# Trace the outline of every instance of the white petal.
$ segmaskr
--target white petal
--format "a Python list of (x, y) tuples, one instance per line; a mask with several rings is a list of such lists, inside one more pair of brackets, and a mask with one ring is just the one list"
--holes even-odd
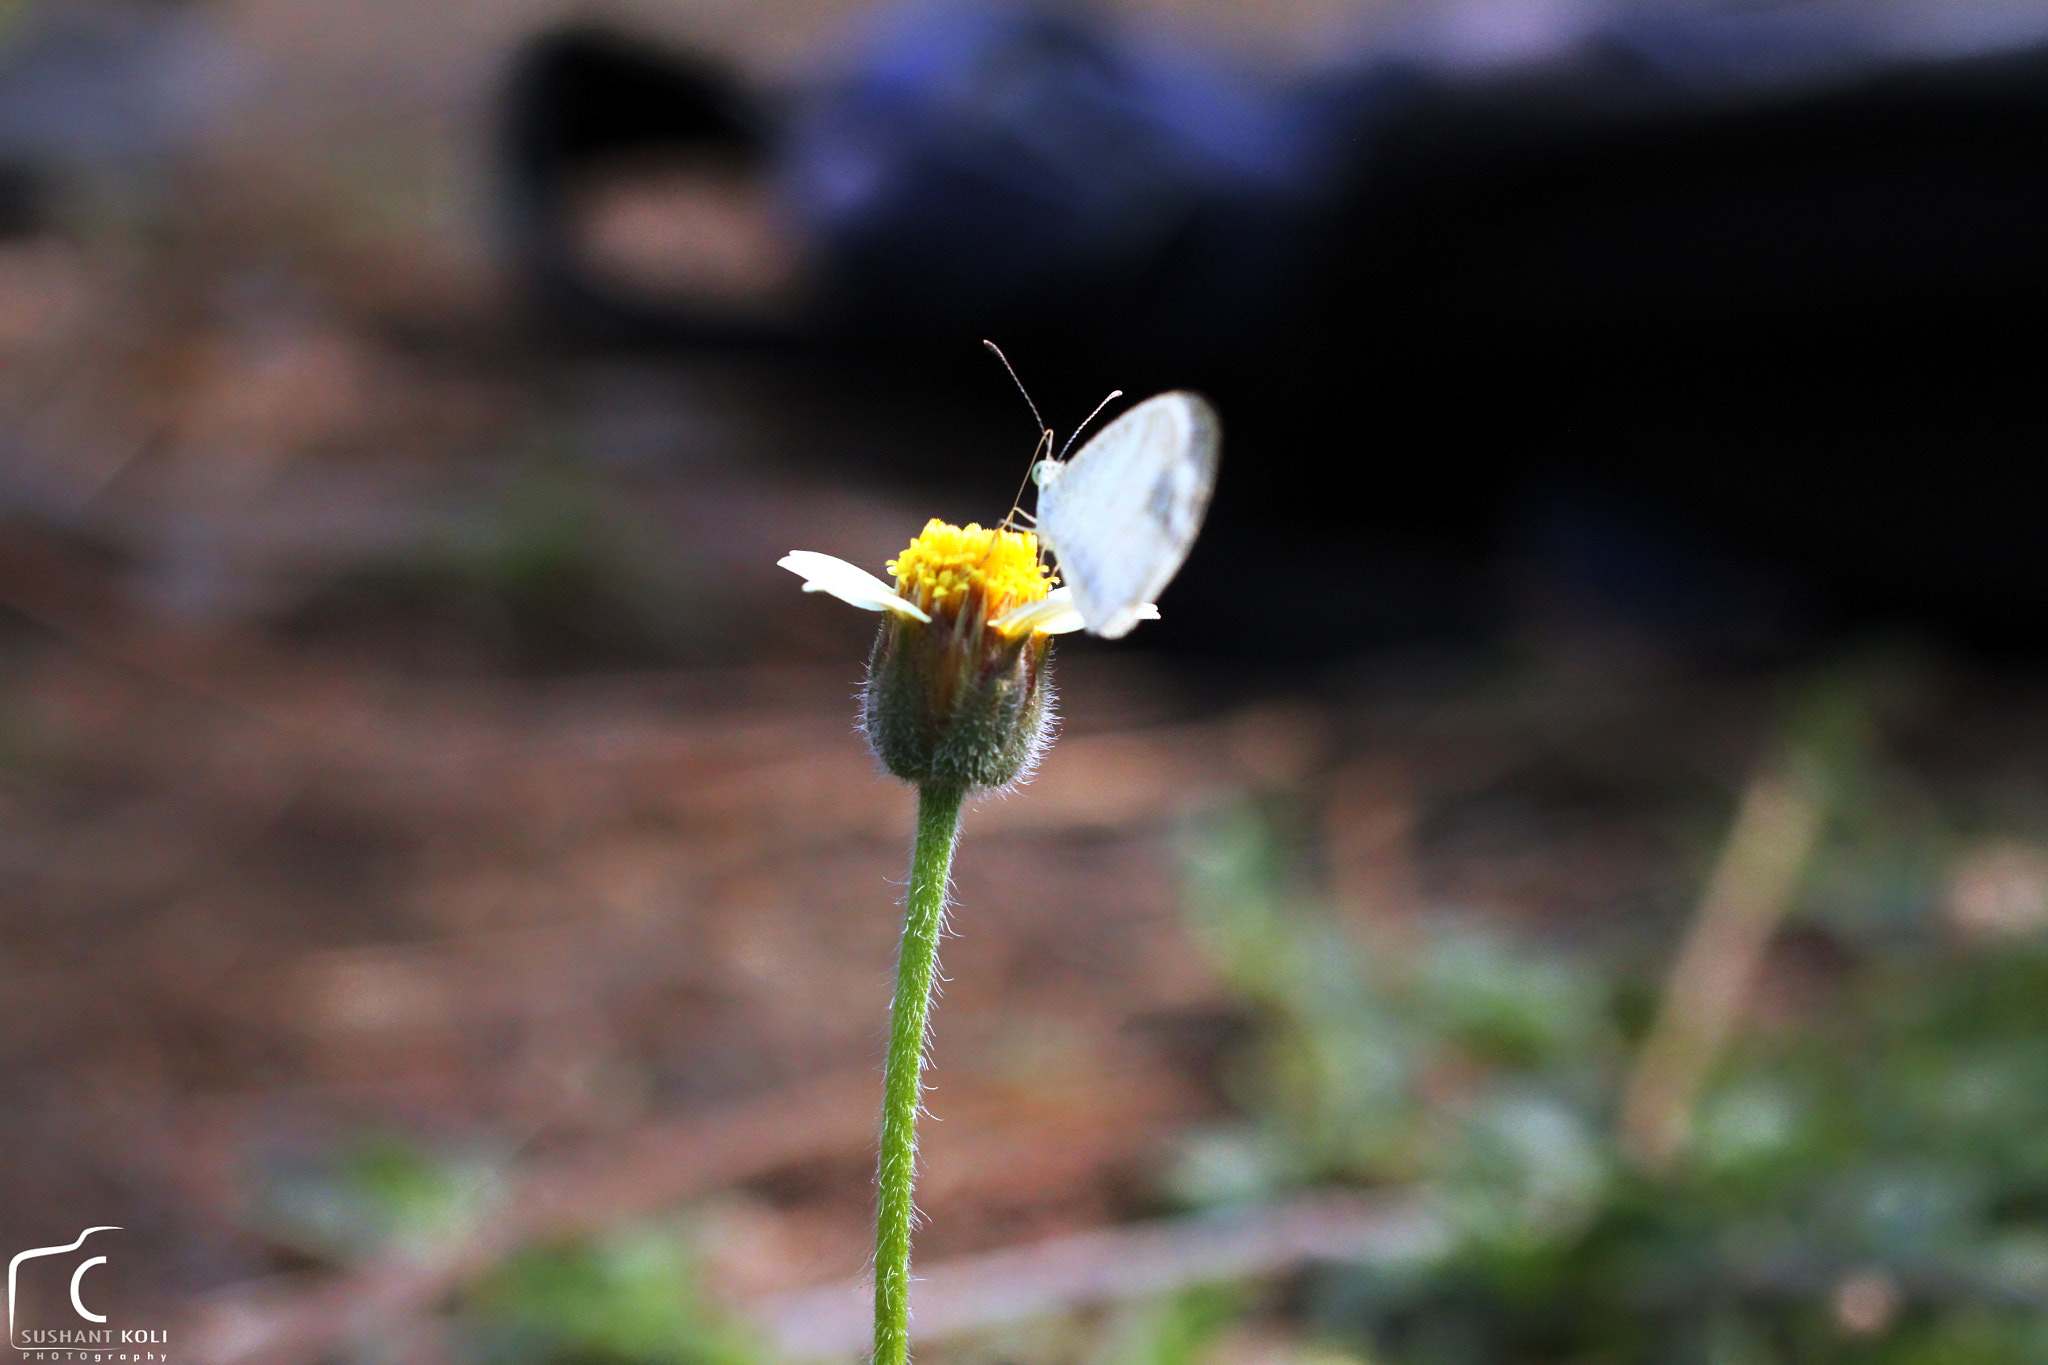
[(778, 565), (804, 578), (803, 590), (807, 592), (825, 592), (853, 606), (872, 611), (889, 611), (923, 622), (929, 622), (929, 615), (895, 591), (888, 583), (846, 561), (822, 553), (797, 550), (778, 560)]
[(991, 623), (994, 628), (1012, 637), (1031, 632), (1050, 634), (1066, 633), (1082, 628), (1084, 623), (1078, 610), (1072, 603), (1070, 591), (1064, 588), (1055, 590), (1045, 598), (1013, 608)]
[[(1053, 589), (1046, 598), (1013, 609), (992, 623), (996, 628), (1014, 636), (1029, 630), (1047, 634), (1067, 633), (1085, 628), (1086, 623), (1074, 602), (1071, 587)], [(1137, 609), (1137, 620), (1157, 620), (1159, 615), (1155, 604), (1144, 604)]]

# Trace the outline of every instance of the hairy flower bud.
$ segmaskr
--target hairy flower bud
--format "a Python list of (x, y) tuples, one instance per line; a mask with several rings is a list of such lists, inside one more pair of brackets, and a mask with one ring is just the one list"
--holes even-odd
[(965, 791), (1008, 785), (1027, 774), (1050, 735), (1052, 719), (1048, 681), (1049, 634), (1002, 620), (1014, 609), (1046, 598), (1051, 577), (1039, 560), (1036, 537), (1028, 533), (953, 526), (935, 519), (889, 567), (901, 596), (930, 620), (893, 612), (885, 620), (873, 650), (863, 702), (863, 726), (876, 753), (892, 774), (909, 781)]

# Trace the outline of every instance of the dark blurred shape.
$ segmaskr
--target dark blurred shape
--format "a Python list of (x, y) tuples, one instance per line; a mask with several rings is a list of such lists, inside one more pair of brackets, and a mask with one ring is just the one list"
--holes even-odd
[(1615, 42), (1559, 70), (1434, 95), (1390, 136), (1343, 224), (1349, 248), (1325, 297), (1379, 324), (1363, 347), (1323, 350), (1325, 390), (1362, 360), (1381, 377), (1392, 438), (1446, 444), (1481, 481), (1573, 474), (1625, 487), (1752, 553), (1819, 575), (1842, 608), (1927, 611), (1984, 637), (2037, 639), (2048, 573), (2031, 512), (2048, 492), (2036, 452), (2044, 422), (2036, 320), (2048, 298), (2048, 160), (2048, 63), (2039, 52), (1967, 61), (1826, 68), (1819, 79), (1760, 89), (1653, 62)]
[[(699, 298), (677, 298), (659, 274), (621, 284), (582, 229), (593, 193), (602, 197), (607, 180), (656, 178), (666, 168), (694, 175), (698, 203), (726, 184), (761, 181), (766, 174), (772, 141), (766, 111), (716, 64), (692, 55), (662, 51), (610, 30), (586, 25), (559, 30), (531, 44), (520, 56), (507, 89), (503, 152), (509, 172), (509, 225), (514, 249), (535, 298), (555, 321), (588, 336), (731, 341), (739, 320), (729, 307), (724, 278), (700, 282)], [(684, 226), (705, 227), (702, 216)]]
[(0, 163), (0, 240), (30, 237), (43, 227), (45, 191), (40, 179), (33, 171), (23, 165)]
[(1380, 90), (1407, 82), (1375, 74), (1331, 92), (1282, 89), (1183, 54), (1136, 49), (1077, 14), (1026, 8), (919, 8), (888, 23), (851, 74), (776, 111), (709, 62), (587, 26), (537, 37), (519, 60), (507, 92), (507, 154), (517, 241), (543, 287), (601, 300), (615, 315), (601, 320), (586, 310), (561, 320), (611, 333), (637, 327), (642, 340), (702, 337), (718, 302), (677, 297), (643, 277), (638, 291), (597, 285), (586, 227), (572, 220), (579, 185), (633, 159), (721, 157), (773, 185), (766, 207), (801, 235), (809, 298), (767, 331), (789, 340), (931, 344), (958, 335), (1063, 336), (1080, 326), (1100, 351), (1242, 358), (1253, 319), (1274, 320), (1302, 294), (1303, 250), (1342, 182), (1348, 140)]
[(810, 102), (791, 132), (790, 195), (830, 265), (834, 322), (847, 334), (942, 338), (974, 326), (1023, 341), (1031, 337), (1105, 356), (1236, 363), (1274, 339), (1310, 284), (1304, 253), (1346, 174), (1347, 141), (1402, 81), (1371, 73), (1338, 100), (1253, 79), (1195, 55), (1125, 43), (1100, 25), (1060, 11), (958, 7), (910, 10), (885, 28), (866, 65)]
[[(1561, 487), (1640, 504), (1752, 578), (1782, 573), (1810, 584), (1819, 622), (1921, 613), (1990, 644), (2040, 645), (2048, 566), (2034, 523), (2048, 490), (2039, 448), (2048, 421), (2036, 335), (2048, 284), (2048, 48), (1952, 57), (1960, 36), (1836, 6), (1666, 10), (1563, 36), (1543, 60), (1476, 73), (1427, 55), (1372, 54), (1288, 84), (1145, 46), (1069, 11), (975, 6), (909, 12), (889, 24), (842, 80), (793, 104), (785, 120), (730, 114), (773, 189), (754, 205), (784, 238), (758, 335), (825, 348), (942, 383), (982, 335), (1000, 335), (1053, 412), (1081, 412), (1110, 381), (1137, 395), (1174, 384), (1206, 389), (1228, 417), (1231, 448), (1214, 520), (1175, 600), (1202, 605), (1202, 637), (1250, 652), (1338, 652), (1391, 637), (1485, 627), (1500, 547), (1546, 540), (1515, 528), (1554, 517)], [(732, 85), (689, 61), (584, 33), (538, 39), (509, 110), (517, 198), (545, 205), (598, 144), (529, 131), (581, 122), (653, 136), (690, 110), (731, 109)], [(1638, 599), (1624, 613), (1690, 639), (1755, 638), (1749, 623), (1698, 620), (1711, 591), (1680, 583), (1668, 607)], [(646, 295), (619, 299), (611, 320), (652, 340), (732, 310)], [(1253, 561), (1334, 589), (1291, 611), (1242, 573)], [(575, 109), (533, 70), (573, 68), (602, 113)], [(543, 239), (528, 258), (575, 279), (576, 256)], [(638, 71), (670, 70), (675, 94), (664, 99)]]

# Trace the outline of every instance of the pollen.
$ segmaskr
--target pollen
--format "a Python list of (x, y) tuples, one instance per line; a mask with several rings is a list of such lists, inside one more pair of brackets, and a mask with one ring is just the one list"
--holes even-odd
[(1052, 575), (1039, 558), (1037, 537), (1033, 533), (983, 528), (973, 522), (963, 528), (933, 518), (905, 550), (886, 567), (896, 576), (899, 592), (933, 614), (958, 615), (978, 593), (982, 600), (981, 619), (990, 621), (1018, 605), (1044, 599), (1052, 585)]

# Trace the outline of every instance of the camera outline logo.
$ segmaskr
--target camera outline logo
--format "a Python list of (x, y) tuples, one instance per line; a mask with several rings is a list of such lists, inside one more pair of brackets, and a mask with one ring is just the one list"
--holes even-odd
[[(7, 1301), (10, 1349), (29, 1350), (48, 1347), (51, 1343), (21, 1343), (17, 1337), (16, 1309), (18, 1275), (21, 1264), (30, 1259), (70, 1253), (82, 1249), (87, 1239), (96, 1232), (124, 1230), (119, 1226), (104, 1225), (85, 1228), (72, 1243), (31, 1249), (18, 1253), (10, 1260), (7, 1278)], [(107, 1316), (90, 1312), (82, 1300), (82, 1283), (87, 1271), (108, 1261), (108, 1256), (101, 1255), (82, 1260), (70, 1277), (70, 1299), (72, 1306), (82, 1319), (97, 1325), (107, 1323)]]

